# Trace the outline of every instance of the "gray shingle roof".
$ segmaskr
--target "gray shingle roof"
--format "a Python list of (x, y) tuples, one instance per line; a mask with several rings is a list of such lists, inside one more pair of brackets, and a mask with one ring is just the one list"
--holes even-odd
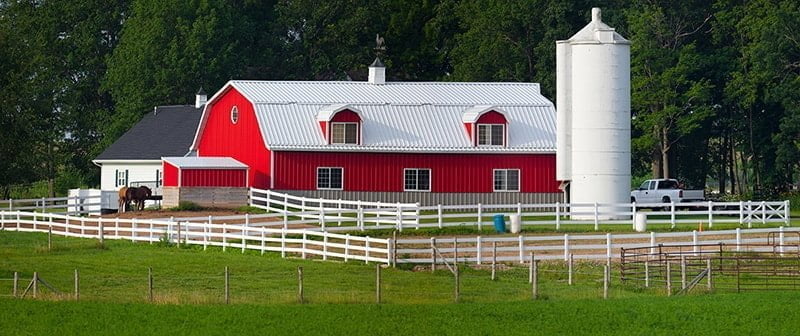
[(159, 106), (152, 112), (147, 114), (135, 125), (101, 153), (95, 160), (158, 160), (166, 156), (183, 156), (188, 152), (202, 113), (202, 108), (196, 108), (192, 105), (181, 105), (179, 106)]

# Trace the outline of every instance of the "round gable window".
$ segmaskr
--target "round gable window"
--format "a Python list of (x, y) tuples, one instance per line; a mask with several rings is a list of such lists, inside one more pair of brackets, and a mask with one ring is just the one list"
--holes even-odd
[(237, 106), (233, 106), (230, 113), (230, 118), (232, 123), (235, 124), (238, 122), (239, 116), (239, 112)]

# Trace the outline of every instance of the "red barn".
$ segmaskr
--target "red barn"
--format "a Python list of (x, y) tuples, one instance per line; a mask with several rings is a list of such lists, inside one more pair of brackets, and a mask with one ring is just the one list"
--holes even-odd
[(537, 83), (384, 82), (383, 66), (370, 66), (370, 80), (365, 82), (305, 81), (230, 81), (207, 102), (191, 148), (198, 157), (230, 157), (249, 167), (247, 182), (248, 186), (314, 197), (388, 201), (393, 202), (419, 202), (423, 204), (553, 202), (563, 199), (555, 173), (555, 110), (551, 102), (541, 94)]

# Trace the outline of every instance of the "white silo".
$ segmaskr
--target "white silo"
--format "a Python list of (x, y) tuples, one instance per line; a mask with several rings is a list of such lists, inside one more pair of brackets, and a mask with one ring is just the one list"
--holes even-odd
[[(557, 180), (568, 182), (570, 203), (628, 203), (630, 199), (631, 160), (630, 151), (630, 42), (601, 21), (600, 8), (593, 8), (591, 22), (568, 40), (557, 41)], [(572, 207), (573, 212), (593, 212), (593, 207)], [(594, 218), (593, 214), (571, 216), (574, 220)], [(630, 216), (601, 216), (602, 219), (623, 218)]]

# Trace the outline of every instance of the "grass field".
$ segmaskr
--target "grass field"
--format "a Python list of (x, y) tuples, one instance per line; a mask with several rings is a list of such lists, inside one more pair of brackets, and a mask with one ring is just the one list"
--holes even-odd
[[(260, 333), (281, 334), (459, 334), (631, 334), (635, 335), (668, 334), (794, 334), (800, 322), (796, 307), (799, 292), (751, 292), (739, 294), (709, 294), (700, 289), (686, 297), (666, 297), (660, 290), (623, 286), (616, 278), (612, 283), (609, 300), (602, 300), (602, 266), (594, 263), (577, 264), (576, 285), (567, 286), (563, 263), (542, 263), (540, 277), (541, 300), (531, 301), (526, 268), (514, 268), (499, 272), (499, 280), (491, 281), (487, 270), (465, 269), (461, 285), (461, 303), (453, 304), (453, 276), (445, 270), (432, 273), (397, 269), (382, 269), (383, 304), (375, 305), (375, 265), (314, 260), (282, 259), (279, 255), (216, 249), (184, 248), (109, 240), (101, 249), (94, 240), (54, 237), (53, 251), (47, 251), (45, 234), (9, 232), (0, 232), (0, 327), (0, 334), (146, 334), (163, 333), (212, 334)], [(45, 290), (39, 294), (50, 300), (11, 299), (11, 275), (18, 270), (25, 286), (34, 271), (60, 291), (71, 293), (74, 268), (80, 269), (81, 301), (75, 302), (66, 296), (57, 296)], [(226, 265), (231, 269), (231, 305), (223, 305), (223, 270)], [(297, 266), (303, 266), (306, 304), (297, 304)], [(147, 267), (153, 267), (156, 305), (147, 303)]]
[(745, 294), (724, 294), (687, 297), (632, 298), (607, 300), (572, 300), (531, 302), (403, 305), (399, 304), (378, 305), (374, 304), (330, 305), (325, 304), (293, 305), (162, 305), (76, 302), (49, 302), (0, 299), (0, 326), (3, 334), (15, 335), (36, 334), (237, 334), (350, 335), (579, 335), (587, 334), (608, 335), (795, 335), (800, 321), (800, 313), (796, 311), (797, 293), (749, 293)]

